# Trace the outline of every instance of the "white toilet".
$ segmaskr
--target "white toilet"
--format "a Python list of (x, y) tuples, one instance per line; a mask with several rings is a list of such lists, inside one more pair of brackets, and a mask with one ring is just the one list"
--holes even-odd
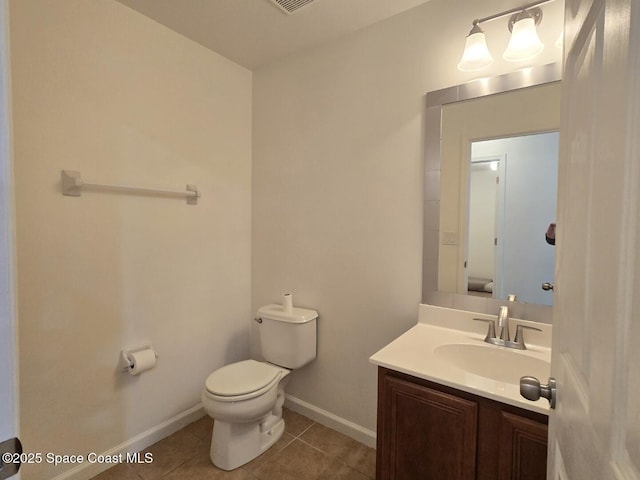
[(282, 417), (282, 406), (284, 402), (284, 389), (290, 370), (304, 366), (316, 357), (316, 323), (318, 315), (316, 311), (294, 307), (288, 309), (275, 303), (259, 308), (255, 320), (258, 324), (259, 341), (262, 355), (267, 362), (246, 360), (227, 365), (215, 371), (207, 378), (202, 395), (204, 409), (214, 420), (210, 456), (213, 463), (222, 470), (231, 470), (241, 466), (263, 453), (279, 439), (284, 431), (284, 421)]

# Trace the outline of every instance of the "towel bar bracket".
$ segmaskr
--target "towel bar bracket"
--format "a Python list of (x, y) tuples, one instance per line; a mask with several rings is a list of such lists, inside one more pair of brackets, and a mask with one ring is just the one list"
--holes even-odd
[(187, 183), (186, 190), (189, 192), (193, 192), (196, 194), (187, 196), (186, 200), (188, 205), (197, 205), (199, 197), (200, 197), (200, 193), (198, 190), (196, 185), (188, 184)]
[(66, 170), (62, 170), (61, 175), (62, 187), (62, 191), (63, 195), (80, 197), (81, 195), (82, 180), (79, 172), (75, 171)]

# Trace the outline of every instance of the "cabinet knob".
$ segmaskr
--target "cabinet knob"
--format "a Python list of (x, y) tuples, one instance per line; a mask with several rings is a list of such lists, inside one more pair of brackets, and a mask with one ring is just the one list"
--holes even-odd
[(537, 401), (540, 397), (545, 398), (549, 401), (551, 409), (555, 409), (556, 401), (556, 378), (550, 377), (547, 384), (541, 384), (537, 378), (532, 376), (525, 376), (520, 378), (520, 394), (525, 398), (532, 401)]

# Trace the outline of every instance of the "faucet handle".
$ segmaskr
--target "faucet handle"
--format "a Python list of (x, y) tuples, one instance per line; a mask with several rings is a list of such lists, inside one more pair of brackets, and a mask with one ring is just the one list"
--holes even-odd
[(516, 343), (521, 346), (522, 346), (523, 349), (527, 349), (526, 348), (524, 344), (523, 331), (525, 329), (531, 330), (535, 330), (540, 332), (543, 331), (539, 328), (518, 324), (516, 330), (515, 338), (514, 339), (514, 343)]
[(487, 334), (485, 338), (485, 341), (489, 339), (494, 339), (496, 338), (495, 327), (495, 322), (493, 319), (473, 318), (474, 321), (480, 321), (488, 323), (488, 330)]

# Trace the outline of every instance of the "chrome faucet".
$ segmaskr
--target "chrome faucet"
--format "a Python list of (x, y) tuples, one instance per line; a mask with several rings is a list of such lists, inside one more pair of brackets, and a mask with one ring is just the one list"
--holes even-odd
[[(488, 343), (495, 345), (524, 350), (526, 347), (524, 342), (523, 329), (542, 331), (538, 328), (517, 324), (515, 339), (511, 342), (509, 330), (509, 309), (506, 304), (500, 307), (497, 319), (497, 323), (500, 330), (499, 336), (497, 338), (495, 328), (496, 324), (496, 320), (475, 318), (472, 320), (479, 321), (483, 321), (489, 323), (487, 335), (486, 334), (484, 341)], [(516, 295), (509, 295), (507, 299), (511, 302), (516, 300)]]
[[(509, 324), (509, 309), (507, 305), (500, 306), (498, 317), (498, 326), (500, 329), (500, 333), (499, 338), (506, 341), (510, 341)], [(508, 294), (508, 302), (514, 302), (517, 300), (517, 296), (514, 294)]]
[(506, 306), (501, 306), (499, 311), (498, 318), (498, 326), (500, 329), (499, 339), (507, 341), (510, 341), (509, 326), (509, 315), (508, 306), (504, 305)]

